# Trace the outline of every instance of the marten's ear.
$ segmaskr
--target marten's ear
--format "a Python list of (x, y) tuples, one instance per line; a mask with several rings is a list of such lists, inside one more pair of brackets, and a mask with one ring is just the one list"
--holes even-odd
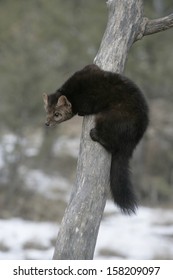
[(58, 108), (60, 106), (65, 106), (70, 108), (73, 106), (71, 104), (66, 97), (66, 96), (63, 95), (59, 97), (57, 104)]
[(48, 95), (45, 93), (43, 93), (43, 100), (46, 106), (48, 105)]

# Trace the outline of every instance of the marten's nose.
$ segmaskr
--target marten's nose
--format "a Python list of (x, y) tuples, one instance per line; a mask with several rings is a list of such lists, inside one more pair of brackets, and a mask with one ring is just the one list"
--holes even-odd
[(49, 122), (45, 122), (45, 125), (48, 126), (50, 125)]

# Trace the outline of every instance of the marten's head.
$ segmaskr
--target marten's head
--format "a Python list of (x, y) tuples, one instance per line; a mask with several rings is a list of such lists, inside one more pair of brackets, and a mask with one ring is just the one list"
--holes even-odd
[(44, 93), (43, 95), (44, 105), (45, 105), (44, 107), (47, 113), (45, 125), (48, 126), (54, 126), (73, 117), (74, 115), (72, 111), (72, 106), (71, 104), (66, 97), (67, 96), (62, 95), (58, 97), (54, 94), (48, 95)]

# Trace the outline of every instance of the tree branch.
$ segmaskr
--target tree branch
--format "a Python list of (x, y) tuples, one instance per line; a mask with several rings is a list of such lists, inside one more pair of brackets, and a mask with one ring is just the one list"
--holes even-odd
[(163, 17), (158, 19), (150, 20), (147, 18), (143, 18), (143, 20), (140, 27), (140, 31), (137, 37), (137, 40), (142, 39), (142, 37), (156, 33), (163, 31), (164, 31), (173, 27), (173, 13), (165, 17)]

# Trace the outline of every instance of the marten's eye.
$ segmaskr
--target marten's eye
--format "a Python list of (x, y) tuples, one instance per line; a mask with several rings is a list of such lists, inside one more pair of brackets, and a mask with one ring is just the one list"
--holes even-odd
[(53, 115), (56, 117), (62, 117), (62, 114), (57, 112)]

